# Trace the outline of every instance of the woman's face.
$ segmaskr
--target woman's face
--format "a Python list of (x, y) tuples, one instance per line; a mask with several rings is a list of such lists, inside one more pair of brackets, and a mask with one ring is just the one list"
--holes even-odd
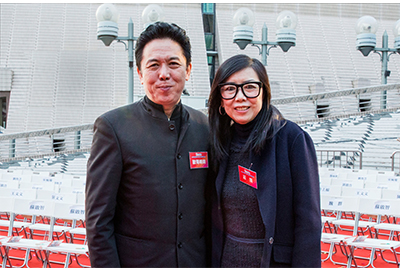
[[(225, 110), (228, 116), (235, 122), (242, 125), (246, 124), (250, 122), (257, 116), (261, 109), (263, 104), (263, 91), (264, 90), (260, 89), (260, 94), (255, 98), (247, 98), (243, 93), (242, 89), (240, 87), (236, 96), (232, 99), (228, 100), (222, 99), (222, 106)], [(230, 76), (224, 84), (229, 83), (241, 84), (249, 82), (260, 81), (256, 72), (250, 67), (237, 72)]]

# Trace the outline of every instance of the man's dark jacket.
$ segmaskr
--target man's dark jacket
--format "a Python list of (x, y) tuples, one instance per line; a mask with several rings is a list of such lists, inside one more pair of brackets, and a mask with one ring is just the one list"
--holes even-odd
[[(104, 114), (95, 121), (92, 149), (87, 168), (86, 201), (86, 216), (89, 251), (92, 267), (206, 267), (205, 218), (205, 188), (207, 176), (207, 168), (189, 169), (189, 152), (208, 152), (208, 125), (206, 115), (185, 105), (179, 104), (182, 113), (180, 123), (169, 121), (163, 111), (146, 97), (139, 102), (115, 109)], [(181, 128), (178, 139), (177, 123)]]
[[(309, 135), (293, 122), (287, 121), (286, 125), (276, 134), (272, 140), (268, 141), (260, 155), (251, 154), (252, 170), (257, 173), (258, 189), (254, 189), (258, 202), (265, 229), (265, 236), (261, 267), (270, 267), (272, 260), (275, 265), (282, 264), (297, 268), (321, 267), (321, 251), (320, 247), (321, 231), (320, 201), (318, 167), (314, 145)], [(224, 230), (222, 208), (220, 203), (221, 199), (222, 186), (227, 166), (227, 158), (221, 163), (215, 185), (216, 189), (215, 200), (213, 204), (212, 267), (220, 267), (221, 258), (224, 240)]]

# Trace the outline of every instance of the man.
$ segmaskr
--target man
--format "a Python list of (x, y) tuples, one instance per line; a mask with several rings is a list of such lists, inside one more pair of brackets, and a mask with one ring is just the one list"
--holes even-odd
[(182, 104), (180, 98), (186, 82), (189, 78), (192, 66), (191, 61), (190, 42), (184, 30), (173, 24), (158, 22), (149, 26), (138, 38), (135, 53), (138, 75), (147, 95), (138, 102), (115, 109), (100, 116), (95, 123), (92, 147), (87, 169), (86, 200), (86, 216), (89, 251), (92, 267), (206, 267), (205, 215), (205, 196), (208, 162), (208, 127), (206, 115)]

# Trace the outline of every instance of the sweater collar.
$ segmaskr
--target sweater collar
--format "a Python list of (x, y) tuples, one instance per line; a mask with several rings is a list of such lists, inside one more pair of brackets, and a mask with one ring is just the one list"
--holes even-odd
[(242, 139), (247, 140), (254, 128), (259, 120), (260, 116), (259, 115), (261, 114), (259, 114), (251, 121), (243, 125), (239, 124), (235, 122), (233, 125), (235, 133), (236, 136), (240, 139)]

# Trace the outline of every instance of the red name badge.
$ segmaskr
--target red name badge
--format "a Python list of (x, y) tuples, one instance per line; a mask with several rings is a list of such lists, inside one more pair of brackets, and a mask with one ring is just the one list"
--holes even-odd
[(204, 151), (206, 152), (189, 152), (190, 164), (190, 169), (207, 168), (208, 168), (208, 152)]
[(244, 183), (256, 189), (258, 188), (257, 183), (257, 174), (256, 172), (246, 168), (239, 165), (238, 164), (239, 174), (239, 180)]

